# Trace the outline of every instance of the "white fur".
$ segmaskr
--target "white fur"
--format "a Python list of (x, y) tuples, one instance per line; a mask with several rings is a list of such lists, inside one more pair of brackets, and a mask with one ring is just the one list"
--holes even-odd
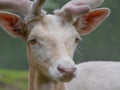
[(65, 90), (120, 90), (120, 62), (104, 61), (98, 61), (94, 62), (87, 62), (79, 64), (78, 67), (77, 77), (70, 82), (65, 84), (66, 88)]
[[(10, 9), (21, 12), (25, 17), (25, 23), (21, 23), (19, 26), (23, 26), (25, 24), (26, 27), (18, 29), (17, 31), (15, 27), (13, 27), (9, 26), (7, 22), (11, 23), (11, 21), (5, 19), (6, 23), (4, 22), (5, 25), (3, 25), (3, 21), (1, 20), (2, 25), (4, 29), (8, 26), (11, 27), (6, 29), (12, 34), (15, 35), (20, 38), (25, 37), (21, 39), (23, 39), (27, 42), (28, 48), (28, 56), (30, 69), (29, 72), (29, 86), (28, 90), (60, 90), (59, 87), (63, 89), (62, 90), (120, 90), (120, 73), (119, 75), (120, 67), (120, 63), (110, 62), (90, 62), (84, 63), (77, 65), (77, 73), (74, 69), (76, 66), (75, 64), (72, 60), (74, 53), (76, 47), (78, 42), (75, 41), (79, 38), (80, 38), (81, 33), (77, 32), (77, 28), (81, 26), (80, 31), (82, 29), (83, 25), (85, 26), (83, 21), (85, 17), (76, 18), (80, 20), (81, 20), (79, 26), (73, 25), (73, 23), (77, 23), (71, 18), (75, 18), (68, 15), (68, 19), (66, 16), (62, 15), (45, 15), (42, 10), (41, 7), (44, 2), (44, 0), (35, 0), (35, 3), (30, 2), (32, 1), (26, 0), (22, 0), (22, 2), (17, 2), (12, 3), (13, 0), (0, 0), (0, 5), (5, 6), (7, 7), (2, 7), (2, 9)], [(92, 8), (94, 8), (100, 5), (103, 1), (104, 0), (72, 0), (63, 7), (60, 11), (64, 12), (65, 8), (70, 5), (73, 6), (70, 4), (83, 4), (88, 5)], [(108, 9), (98, 9), (105, 12), (103, 12), (103, 18), (100, 20), (97, 18), (99, 22), (94, 23), (93, 24), (92, 26), (95, 27), (106, 17), (109, 11)], [(16, 18), (21, 21), (20, 17), (15, 17), (15, 14), (10, 14), (15, 18)], [(82, 31), (87, 33), (91, 32), (92, 28), (88, 28), (91, 29), (86, 31)], [(74, 79), (73, 80), (75, 72), (76, 74), (78, 76)], [(58, 66), (62, 66), (62, 70), (58, 69)], [(67, 83), (65, 83), (65, 81), (69, 81), (72, 80), (71, 82)], [(22, 6), (26, 7), (24, 11)], [(3, 15), (0, 18), (4, 19)], [(34, 41), (35, 39), (35, 42), (31, 42), (32, 40)], [(85, 22), (86, 26), (87, 28), (87, 24)], [(79, 17), (81, 14), (77, 16)], [(64, 85), (65, 85), (65, 89), (64, 89)], [(95, 19), (94, 17), (91, 18)], [(26, 32), (24, 30), (25, 28)]]

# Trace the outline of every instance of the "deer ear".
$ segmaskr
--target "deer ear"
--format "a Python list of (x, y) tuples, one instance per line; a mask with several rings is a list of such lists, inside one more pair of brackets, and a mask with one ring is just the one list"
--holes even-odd
[(85, 14), (78, 18), (76, 22), (73, 24), (77, 30), (80, 35), (85, 35), (91, 32), (96, 29), (96, 27), (102, 23), (107, 16), (108, 18), (108, 16), (110, 12), (111, 11), (107, 8), (102, 8), (98, 9), (95, 9), (86, 14)]
[(25, 29), (24, 28), (24, 24), (21, 18), (18, 16), (12, 13), (4, 12), (0, 12), (0, 26), (10, 35), (14, 37), (25, 38), (25, 37), (27, 33)]

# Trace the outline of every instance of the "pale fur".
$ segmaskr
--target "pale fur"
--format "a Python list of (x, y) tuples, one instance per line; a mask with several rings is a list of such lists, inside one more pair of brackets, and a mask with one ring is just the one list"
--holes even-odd
[(77, 77), (70, 82), (71, 83), (67, 83), (65, 84), (66, 86), (66, 90), (120, 90), (120, 62), (104, 61), (98, 61), (94, 62), (87, 62), (79, 64), (78, 67)]
[[(77, 65), (74, 63), (72, 59), (76, 48), (78, 43), (79, 42), (75, 40), (81, 40), (81, 36), (80, 38), (81, 33), (78, 32), (76, 28), (78, 28), (73, 24), (78, 21), (77, 20), (78, 19), (80, 20), (80, 27), (84, 27), (82, 26), (81, 25), (86, 25), (86, 24), (84, 20), (85, 16), (81, 16), (89, 13), (89, 7), (93, 8), (100, 5), (103, 1), (104, 0), (94, 0), (92, 1), (88, 0), (82, 1), (84, 0), (76, 0), (75, 2), (72, 0), (61, 9), (60, 12), (66, 12), (65, 9), (68, 6), (73, 7), (69, 5), (75, 3), (75, 9), (80, 3), (80, 7), (82, 2), (82, 8), (77, 8), (78, 9), (80, 9), (76, 11), (87, 10), (79, 15), (77, 14), (73, 16), (67, 17), (63, 15), (59, 15), (57, 14), (53, 15), (45, 14), (41, 8), (43, 3), (44, 3), (44, 0), (35, 0), (34, 4), (31, 1), (27, 0), (23, 0), (20, 4), (16, 2), (12, 3), (13, 0), (8, 0), (8, 2), (3, 0), (0, 0), (0, 5), (5, 6), (0, 8), (5, 9), (9, 9), (17, 11), (17, 10), (23, 14), (25, 19), (23, 24), (22, 19), (16, 15), (9, 13), (0, 12), (1, 17), (0, 18), (0, 25), (4, 28), (11, 34), (26, 41), (27, 45), (28, 58), (29, 66), (29, 75), (28, 86), (28, 90), (101, 90), (100, 87), (103, 87), (102, 90), (112, 90), (111, 88), (117, 87), (117, 84), (114, 86), (116, 82), (115, 80), (113, 84), (113, 80), (106, 80), (107, 85), (102, 81), (99, 80), (104, 80), (108, 78), (112, 78), (112, 76), (109, 77), (109, 72), (113, 72), (114, 74), (114, 71), (110, 71), (114, 69), (119, 66), (117, 65), (112, 62), (107, 63), (103, 62), (90, 62)], [(109, 12), (110, 11), (106, 8), (101, 8), (103, 9), (99, 9), (91, 11), (92, 12), (102, 12), (101, 20), (97, 18), (98, 22), (92, 25), (92, 26), (96, 27), (97, 26), (108, 16)], [(15, 23), (11, 21), (11, 16), (12, 15), (12, 20), (19, 20)], [(9, 16), (8, 20), (6, 20), (6, 19), (3, 15)], [(90, 31), (89, 30), (85, 33), (90, 33), (93, 28), (90, 28)], [(26, 7), (25, 11), (21, 5)], [(24, 2), (28, 2), (27, 7)], [(62, 66), (62, 70), (57, 67)], [(72, 20), (74, 19), (72, 18), (77, 17), (76, 20)], [(8, 23), (12, 22), (12, 26)], [(115, 77), (119, 79), (119, 78), (120, 77), (116, 76)], [(71, 72), (73, 69), (74, 68), (74, 72)], [(98, 80), (99, 83), (95, 84)], [(12, 4), (14, 6), (8, 6)], [(113, 63), (114, 67), (111, 67)], [(90, 80), (92, 77), (93, 81)], [(21, 29), (21, 26), (25, 26), (23, 27)], [(115, 88), (114, 90), (119, 90)], [(76, 4), (77, 2), (78, 4), (77, 6)], [(103, 67), (104, 65), (105, 63), (105, 67)], [(109, 71), (109, 67), (111, 70)], [(99, 75), (103, 74), (103, 76)], [(112, 84), (110, 87), (111, 82)], [(4, 21), (4, 26), (3, 24)], [(77, 67), (77, 72), (76, 70)], [(117, 70), (116, 73), (118, 72)], [(76, 74), (76, 79), (75, 77)], [(70, 82), (68, 83), (65, 82)]]

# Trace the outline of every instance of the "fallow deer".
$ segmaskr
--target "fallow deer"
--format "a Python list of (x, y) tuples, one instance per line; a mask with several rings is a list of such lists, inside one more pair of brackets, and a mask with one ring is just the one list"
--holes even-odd
[[(117, 75), (119, 64), (114, 64), (114, 62), (90, 62), (84, 63), (77, 65), (73, 62), (72, 57), (73, 59), (74, 52), (78, 43), (81, 39), (80, 35), (81, 36), (85, 35), (93, 31), (99, 24), (103, 22), (105, 18), (109, 15), (110, 11), (108, 8), (102, 8), (94, 9), (99, 6), (103, 3), (103, 0), (72, 0), (62, 7), (61, 9), (55, 10), (53, 15), (49, 14), (47, 14), (45, 10), (42, 9), (42, 5), (44, 4), (45, 0), (37, 0), (33, 1), (25, 0), (0, 0), (0, 26), (10, 35), (24, 40), (27, 44), (29, 71), (28, 90), (120, 90), (120, 75)], [(24, 16), (24, 20), (18, 15), (12, 13), (9, 11), (14, 11)], [(117, 83), (113, 82), (116, 80)], [(116, 77), (111, 77), (114, 75)], [(8, 11), (3, 11), (6, 10)]]

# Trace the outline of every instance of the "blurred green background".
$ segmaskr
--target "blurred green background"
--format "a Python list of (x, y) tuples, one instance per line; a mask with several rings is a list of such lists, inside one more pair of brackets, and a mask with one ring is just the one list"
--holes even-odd
[[(100, 7), (107, 7), (111, 9), (111, 13), (109, 17), (93, 32), (90, 34), (86, 36), (82, 37), (82, 42), (80, 42), (79, 46), (75, 53), (74, 59), (77, 63), (79, 62), (97, 60), (109, 60), (116, 61), (120, 60), (120, 40), (119, 42), (120, 38), (120, 10), (119, 12), (120, 6), (120, 0), (105, 0), (104, 4)], [(26, 46), (25, 42), (19, 39), (13, 38), (7, 34), (0, 28), (0, 68), (9, 69), (21, 70), (25, 69), (24, 70), (28, 69), (27, 59), (26, 50)], [(45, 0), (47, 1), (44, 6), (45, 10), (49, 11), (48, 12), (48, 13), (52, 13), (55, 8), (57, 9), (64, 5), (65, 3), (69, 1), (70, 0)]]

